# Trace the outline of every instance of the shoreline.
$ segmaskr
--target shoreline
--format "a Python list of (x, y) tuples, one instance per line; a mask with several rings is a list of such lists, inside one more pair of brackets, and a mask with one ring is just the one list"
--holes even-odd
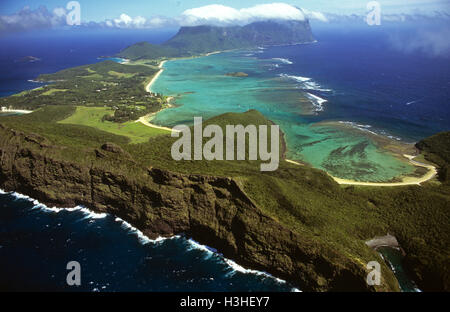
[(156, 125), (151, 123), (152, 118), (156, 116), (156, 114), (157, 114), (166, 109), (172, 108), (174, 107), (170, 104), (167, 105), (169, 106), (161, 108), (159, 111), (151, 113), (141, 117), (137, 120), (134, 122), (139, 123), (140, 123), (148, 127), (155, 128), (153, 129), (165, 130), (171, 132), (181, 132), (179, 131), (168, 127), (160, 126)]
[(2, 107), (0, 110), (0, 113), (14, 113), (25, 114), (29, 114), (33, 112), (34, 111), (26, 110), (14, 109), (10, 109)]
[(160, 69), (154, 76), (147, 85), (146, 88), (145, 88), (148, 93), (152, 93), (151, 88), (151, 87), (159, 77), (162, 73), (164, 70), (163, 65), (169, 60), (164, 60), (163, 62), (162, 60), (158, 66), (159, 70)]
[[(338, 178), (325, 171), (332, 179), (340, 185), (368, 186), (383, 187), (393, 187), (397, 186), (420, 185), (436, 177), (438, 173), (436, 166), (421, 163), (413, 160), (418, 156), (414, 156), (406, 154), (401, 155), (407, 159), (408, 159), (409, 163), (416, 167), (422, 167), (428, 169), (427, 173), (421, 177), (417, 177), (399, 176), (403, 180), (400, 182), (363, 182), (347, 179)], [(170, 101), (174, 98), (170, 96), (168, 107), (165, 107), (158, 111), (139, 118), (136, 122), (140, 122), (146, 126), (157, 129), (171, 131), (177, 131), (167, 127), (155, 125), (151, 123), (151, 119), (156, 116), (160, 112), (171, 107)], [(169, 60), (163, 60), (158, 66), (160, 69), (156, 75), (154, 76), (146, 87), (147, 92), (151, 93), (151, 87), (163, 72), (164, 70), (163, 66)], [(286, 162), (299, 166), (303, 166), (303, 164), (294, 160), (285, 159)], [(208, 56), (221, 53), (227, 51), (214, 51), (198, 57)], [(381, 135), (369, 132), (373, 136), (379, 136)], [(390, 139), (386, 137), (382, 141)]]
[[(339, 178), (332, 176), (329, 172), (325, 171), (332, 179), (340, 185), (366, 186), (385, 187), (408, 186), (412, 185), (421, 186), (421, 184), (431, 180), (437, 176), (438, 172), (436, 166), (430, 165), (415, 161), (413, 160), (418, 156), (414, 156), (405, 154), (403, 156), (409, 160), (409, 163), (417, 167), (422, 167), (428, 169), (427, 173), (421, 177), (410, 177), (406, 176), (402, 177), (402, 182), (363, 182), (346, 179)], [(300, 166), (303, 166), (300, 163), (292, 160), (286, 159), (287, 162)]]
[[(150, 122), (156, 115), (166, 109), (172, 108), (175, 107), (169, 103), (175, 98), (173, 97), (168, 97), (167, 101), (168, 103), (167, 107), (162, 107), (159, 111), (151, 113), (141, 117), (136, 121), (134, 122), (138, 122), (148, 127), (155, 128), (153, 129), (165, 130), (171, 132), (179, 132), (168, 127), (160, 126), (154, 124)], [(154, 76), (145, 88), (148, 93), (154, 93), (151, 91), (151, 87), (156, 81), (163, 72), (164, 70), (164, 64), (169, 60), (162, 60), (158, 66), (160, 69)]]
[[(57, 214), (62, 211), (73, 212), (81, 212), (91, 219), (102, 219), (110, 216), (114, 218), (115, 222), (121, 223), (126, 231), (135, 234), (137, 238), (142, 245), (153, 244), (157, 244), (163, 241), (175, 239), (183, 237), (182, 235), (175, 235), (168, 237), (159, 236), (155, 239), (151, 239), (140, 230), (132, 225), (128, 222), (110, 213), (106, 212), (99, 213), (80, 205), (72, 208), (64, 208), (50, 207), (27, 195), (15, 192), (8, 192), (0, 188), (0, 195), (9, 195), (19, 199), (24, 199), (32, 202), (35, 208), (39, 208), (42, 212), (49, 213), (53, 213)], [(288, 282), (264, 271), (248, 269), (238, 264), (238, 263), (231, 259), (221, 256), (221, 259), (235, 272), (239, 272), (245, 274), (250, 274), (270, 278), (281, 284), (285, 284)], [(184, 237), (194, 249), (195, 248), (211, 254), (221, 255), (212, 248), (206, 245), (199, 243), (191, 238)], [(291, 292), (300, 292), (302, 291), (292, 284)]]

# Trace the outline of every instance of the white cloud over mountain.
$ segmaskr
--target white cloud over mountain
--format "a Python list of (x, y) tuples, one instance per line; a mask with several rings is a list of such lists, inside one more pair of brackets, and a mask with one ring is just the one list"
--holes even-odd
[(273, 3), (269, 4), (263, 4), (241, 9), (236, 9), (227, 6), (214, 4), (187, 10), (183, 12), (180, 18), (178, 18), (180, 24), (184, 26), (189, 26), (205, 24), (222, 25), (242, 25), (257, 21), (268, 20), (294, 20), (303, 21), (308, 18), (326, 20), (325, 16), (321, 13), (301, 9), (285, 3)]
[[(116, 18), (111, 19), (107, 19), (101, 22), (87, 22), (85, 21), (81, 24), (86, 27), (100, 27), (134, 29), (148, 29), (168, 27), (187, 26), (191, 26), (203, 24), (220, 25), (242, 25), (257, 21), (272, 19), (281, 20), (297, 20), (302, 21), (308, 18), (326, 21), (326, 17), (321, 13), (298, 8), (285, 3), (272, 3), (270, 4), (263, 4), (241, 9), (237, 9), (227, 6), (215, 4), (191, 9), (184, 11), (180, 16), (173, 18), (169, 18), (162, 16), (155, 16), (148, 18), (141, 16), (132, 17), (125, 13)], [(32, 11), (28, 6), (14, 14), (0, 16), (0, 33), (52, 28), (66, 26), (66, 18), (67, 12), (65, 8), (59, 7), (50, 12), (45, 6), (42, 6)]]
[[(257, 21), (268, 20), (297, 20), (301, 21), (308, 19), (332, 24), (337, 23), (365, 23), (365, 15), (359, 14), (345, 15), (317, 12), (297, 7), (284, 3), (277, 3), (264, 4), (238, 9), (223, 5), (216, 4), (199, 7), (186, 10), (179, 16), (172, 18), (161, 16), (146, 17), (142, 16), (133, 17), (125, 13), (116, 18), (105, 20), (101, 22), (92, 22), (82, 21), (81, 27), (94, 27), (132, 29), (142, 29), (175, 28), (181, 26), (192, 26), (205, 24), (225, 26), (234, 25), (242, 25)], [(66, 19), (67, 12), (65, 8), (60, 7), (50, 11), (44, 5), (34, 10), (26, 7), (14, 14), (0, 16), (0, 34), (39, 29), (46, 29), (67, 26)], [(412, 23), (433, 22), (440, 20), (448, 22), (450, 18), (450, 14), (443, 12), (435, 12), (434, 15), (414, 14), (382, 14), (382, 23)]]

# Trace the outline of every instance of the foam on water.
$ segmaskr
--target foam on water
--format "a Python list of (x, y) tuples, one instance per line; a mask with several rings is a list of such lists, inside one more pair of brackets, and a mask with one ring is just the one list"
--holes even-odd
[[(286, 281), (275, 277), (268, 273), (262, 271), (247, 269), (239, 265), (235, 262), (229, 259), (223, 257), (216, 249), (200, 244), (194, 240), (190, 239), (188, 241), (192, 249), (200, 250), (206, 253), (210, 257), (216, 254), (218, 254), (223, 260), (231, 269), (230, 275), (236, 274), (238, 272), (244, 274), (251, 274), (259, 276), (263, 276), (265, 278), (269, 278), (274, 280), (280, 284), (286, 284)], [(301, 291), (294, 287), (291, 291), (296, 292)]]
[(316, 82), (311, 78), (307, 77), (297, 76), (285, 74), (279, 74), (279, 77), (290, 80), (293, 80), (299, 83), (299, 85), (300, 89), (311, 90), (325, 92), (332, 92), (332, 90), (330, 89), (326, 89), (322, 88), (322, 86)]
[(376, 129), (372, 126), (349, 121), (339, 121), (339, 123), (347, 125), (364, 132), (367, 132), (371, 134), (384, 136), (397, 141), (403, 141), (402, 138), (389, 134), (386, 130), (378, 129)]
[(134, 227), (129, 223), (125, 221), (120, 218), (116, 217), (115, 220), (116, 222), (121, 223), (121, 227), (125, 230), (132, 234), (136, 235), (141, 243), (144, 245), (149, 244), (151, 243), (156, 244), (163, 242), (170, 239), (181, 238), (178, 235), (167, 238), (161, 237), (159, 237), (153, 240), (149, 238), (141, 231)]
[[(71, 208), (61, 208), (53, 207), (51, 208), (28, 196), (15, 192), (7, 192), (1, 189), (0, 190), (0, 194), (4, 195), (8, 194), (15, 198), (15, 200), (26, 200), (32, 203), (34, 210), (39, 210), (44, 212), (57, 214), (64, 211), (69, 212), (80, 212), (85, 215), (83, 219), (90, 219), (94, 220), (103, 219), (111, 215), (104, 213), (96, 213), (83, 206), (78, 206)], [(246, 269), (231, 260), (225, 258), (215, 249), (201, 244), (192, 239), (188, 239), (187, 241), (189, 245), (188, 250), (199, 250), (203, 252), (207, 255), (206, 259), (215, 255), (219, 256), (222, 261), (229, 266), (231, 271), (230, 274), (234, 274), (238, 272), (245, 274), (252, 274), (258, 276), (262, 276), (273, 279), (280, 284), (286, 284), (286, 281), (282, 280), (264, 272), (254, 270)], [(121, 223), (121, 228), (126, 231), (126, 232), (136, 236), (139, 241), (142, 245), (155, 244), (160, 244), (168, 240), (181, 239), (181, 235), (175, 235), (171, 237), (159, 237), (155, 239), (151, 239), (148, 237), (141, 231), (119, 217), (115, 217), (115, 222)], [(293, 288), (292, 291), (300, 291), (296, 288)], [(92, 291), (99, 291), (97, 288)]]
[(272, 60), (278, 61), (284, 64), (290, 65), (294, 64), (293, 62), (288, 59), (284, 58), (273, 58)]
[[(266, 278), (270, 278), (275, 280), (280, 284), (284, 284), (287, 282), (283, 280), (275, 277), (274, 277), (270, 274), (269, 273), (255, 270), (247, 269), (239, 265), (235, 262), (231, 260), (227, 259), (223, 260), (234, 270), (229, 274), (234, 274), (238, 272), (245, 274), (252, 274), (265, 277)], [(301, 292), (300, 290), (296, 288), (292, 288), (291, 292)]]
[(306, 96), (311, 100), (316, 112), (320, 112), (324, 110), (323, 104), (327, 102), (328, 101), (324, 99), (311, 93), (306, 93)]
[(313, 78), (298, 76), (297, 76), (285, 74), (279, 74), (279, 76), (283, 78), (292, 79), (298, 82), (304, 82), (309, 81)]

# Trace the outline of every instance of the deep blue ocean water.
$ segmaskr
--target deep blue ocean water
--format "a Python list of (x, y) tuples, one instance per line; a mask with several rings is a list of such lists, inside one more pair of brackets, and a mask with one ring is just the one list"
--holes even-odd
[[(263, 59), (282, 58), (292, 64), (284, 64), (273, 70), (275, 74), (310, 79), (307, 91), (327, 100), (324, 111), (316, 116), (311, 117), (311, 122), (326, 120), (349, 121), (365, 126), (369, 126), (377, 132), (410, 142), (414, 142), (439, 132), (450, 130), (450, 52), (434, 55), (421, 50), (405, 52), (396, 48), (395, 41), (409, 40), (413, 31), (409, 28), (370, 28), (362, 30), (355, 30), (350, 32), (324, 31), (317, 34), (318, 42), (301, 46), (271, 47), (256, 56)], [(305, 83), (299, 83), (300, 88), (305, 87)]]
[[(50, 73), (72, 67), (95, 63), (104, 60), (104, 57), (115, 55), (123, 49), (135, 43), (142, 41), (150, 41), (154, 43), (159, 43), (164, 41), (174, 33), (173, 31), (158, 33), (143, 30), (123, 31), (118, 30), (114, 31), (101, 30), (95, 31), (80, 30), (76, 31), (64, 30), (13, 34), (5, 37), (0, 37), (0, 86), (0, 97), (8, 96), (25, 90), (39, 88), (42, 84), (30, 82), (41, 74)], [(23, 59), (28, 56), (38, 57), (38, 61), (31, 62)]]
[[(154, 291), (278, 291), (288, 292), (295, 290), (292, 286), (280, 280), (263, 273), (247, 270), (207, 248), (185, 237), (179, 236), (169, 239), (151, 241), (124, 221), (107, 214), (93, 214), (82, 208), (77, 208), (69, 210), (51, 209), (32, 200), (17, 194), (7, 194), (0, 192), (0, 290), (41, 291), (131, 291), (135, 292)], [(66, 265), (72, 261), (80, 262), (81, 269), (81, 286), (67, 286), (66, 279), (68, 272)]]
[[(79, 210), (54, 212), (27, 199), (19, 199), (9, 194), (0, 194), (0, 288), (23, 290), (147, 291), (291, 291), (292, 286), (263, 274), (247, 271), (182, 236), (158, 242), (149, 241), (114, 216), (96, 216)], [(388, 30), (375, 30), (368, 32), (329, 32), (316, 33), (319, 43), (297, 47), (273, 47), (259, 52), (258, 58), (284, 58), (290, 62), (273, 69), (275, 74), (310, 78), (316, 85), (308, 91), (327, 100), (323, 112), (315, 116), (305, 117), (315, 121), (330, 119), (348, 121), (370, 126), (407, 141), (415, 141), (439, 131), (449, 130), (450, 111), (449, 102), (450, 71), (448, 56), (431, 56), (421, 52), (406, 53), (394, 49)], [(128, 45), (145, 40), (161, 42), (170, 35), (141, 32), (52, 33), (30, 34), (0, 38), (0, 54), (0, 97), (40, 86), (28, 81), (43, 73), (49, 73), (66, 68), (100, 61), (99, 57), (113, 55)], [(82, 287), (69, 289), (65, 282), (67, 271), (65, 267), (69, 261), (79, 261), (82, 268)], [(23, 61), (27, 55), (41, 59), (35, 62)], [(298, 86), (305, 88), (304, 82)]]

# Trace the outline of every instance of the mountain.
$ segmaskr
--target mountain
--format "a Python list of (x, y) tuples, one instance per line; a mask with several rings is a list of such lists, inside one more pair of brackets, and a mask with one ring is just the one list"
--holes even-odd
[(120, 52), (117, 56), (123, 58), (132, 60), (145, 59), (156, 59), (166, 57), (172, 57), (181, 56), (181, 54), (178, 50), (160, 45), (156, 45), (145, 42), (140, 42), (127, 48)]
[(154, 59), (164, 57), (186, 56), (219, 51), (244, 48), (255, 48), (261, 46), (286, 45), (313, 42), (314, 38), (312, 32), (309, 21), (271, 21), (257, 22), (242, 26), (222, 27), (205, 25), (192, 27), (182, 27), (176, 35), (166, 42), (160, 45), (153, 45), (149, 43), (143, 42), (130, 46), (119, 53), (117, 56), (133, 60), (140, 59)]

